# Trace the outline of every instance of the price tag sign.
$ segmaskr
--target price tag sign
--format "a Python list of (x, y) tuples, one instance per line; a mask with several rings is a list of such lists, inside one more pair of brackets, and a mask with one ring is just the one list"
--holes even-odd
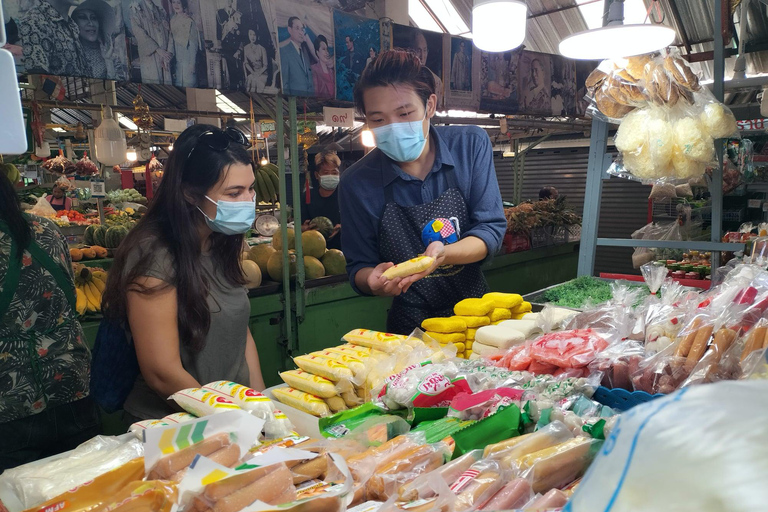
[(103, 198), (106, 196), (105, 185), (104, 180), (91, 180), (90, 185), (91, 193), (93, 198)]

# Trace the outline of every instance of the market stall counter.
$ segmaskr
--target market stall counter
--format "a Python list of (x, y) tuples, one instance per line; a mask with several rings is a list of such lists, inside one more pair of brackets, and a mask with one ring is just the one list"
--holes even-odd
[[(306, 282), (305, 309), (292, 326), (298, 333), (298, 346), (289, 347), (287, 342), (283, 298), (279, 284), (270, 282), (249, 291), (251, 309), (250, 328), (258, 347), (266, 384), (271, 386), (280, 383), (277, 373), (293, 367), (290, 358), (293, 353), (306, 353), (336, 344), (338, 334), (365, 325), (375, 330), (385, 330), (386, 318), (392, 300), (381, 297), (364, 297), (356, 294), (345, 276), (330, 276)], [(575, 278), (578, 255), (578, 242), (565, 245), (538, 249), (498, 256), (483, 269), (492, 291), (513, 291), (524, 294)], [(100, 318), (94, 317), (81, 321), (89, 346), (93, 348)], [(112, 260), (95, 260), (89, 263), (107, 269)]]

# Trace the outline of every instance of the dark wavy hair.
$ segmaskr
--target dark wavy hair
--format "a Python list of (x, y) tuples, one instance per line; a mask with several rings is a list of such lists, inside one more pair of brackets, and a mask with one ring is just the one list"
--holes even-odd
[[(175, 143), (158, 190), (146, 214), (121, 244), (109, 273), (102, 308), (106, 317), (127, 324), (127, 291), (134, 291), (148, 296), (168, 288), (168, 283), (154, 288), (138, 285), (137, 280), (146, 275), (151, 258), (140, 258), (135, 266), (127, 268), (128, 253), (139, 248), (149, 240), (155, 240), (166, 249), (172, 258), (177, 296), (177, 320), (181, 343), (193, 350), (202, 350), (210, 325), (210, 313), (207, 300), (210, 283), (202, 271), (201, 256), (202, 252), (199, 227), (205, 220), (195, 204), (205, 200), (205, 195), (217, 183), (232, 164), (252, 164), (245, 147), (233, 142), (223, 151), (213, 150), (203, 143), (197, 144), (200, 136), (207, 131), (219, 129), (210, 125), (196, 125), (184, 131)], [(240, 262), (244, 235), (228, 235), (215, 232), (210, 235), (210, 252), (214, 267), (220, 269), (227, 281), (233, 285), (243, 285), (245, 281)]]
[(411, 50), (397, 49), (392, 49), (379, 54), (363, 72), (354, 89), (354, 102), (357, 110), (360, 114), (365, 115), (365, 108), (363, 98), (365, 90), (375, 87), (385, 86), (406, 85), (412, 87), (424, 104), (436, 90), (436, 84), (433, 74), (427, 67), (422, 65), (418, 57)]
[(7, 177), (4, 171), (0, 171), (0, 220), (4, 221), (8, 226), (11, 237), (17, 243), (17, 253), (15, 255), (20, 262), (24, 250), (30, 245), (32, 238), (32, 233), (28, 222), (22, 214), (19, 199), (14, 186)]

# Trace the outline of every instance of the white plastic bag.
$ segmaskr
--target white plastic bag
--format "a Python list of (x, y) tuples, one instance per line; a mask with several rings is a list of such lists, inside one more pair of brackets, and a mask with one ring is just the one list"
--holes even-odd
[(660, 511), (691, 512), (751, 512), (765, 509), (768, 498), (768, 487), (764, 484), (768, 469), (768, 445), (765, 441), (765, 426), (768, 421), (768, 381), (724, 381), (718, 383), (688, 388), (633, 408), (621, 415), (613, 430), (564, 512), (655, 512)]
[(46, 217), (56, 217), (56, 211), (52, 208), (45, 195), (37, 199), (36, 204), (27, 213), (39, 216)]

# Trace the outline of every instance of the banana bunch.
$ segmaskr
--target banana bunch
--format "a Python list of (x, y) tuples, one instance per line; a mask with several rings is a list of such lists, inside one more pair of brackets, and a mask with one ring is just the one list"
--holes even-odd
[(279, 179), (278, 172), (280, 171), (276, 165), (270, 163), (260, 167), (256, 171), (256, 191), (259, 202), (263, 202), (274, 203), (278, 201)]
[(102, 295), (106, 286), (107, 273), (101, 270), (93, 270), (79, 264), (75, 269), (76, 299), (76, 309), (79, 315), (84, 315), (88, 312), (92, 313), (101, 312)]

